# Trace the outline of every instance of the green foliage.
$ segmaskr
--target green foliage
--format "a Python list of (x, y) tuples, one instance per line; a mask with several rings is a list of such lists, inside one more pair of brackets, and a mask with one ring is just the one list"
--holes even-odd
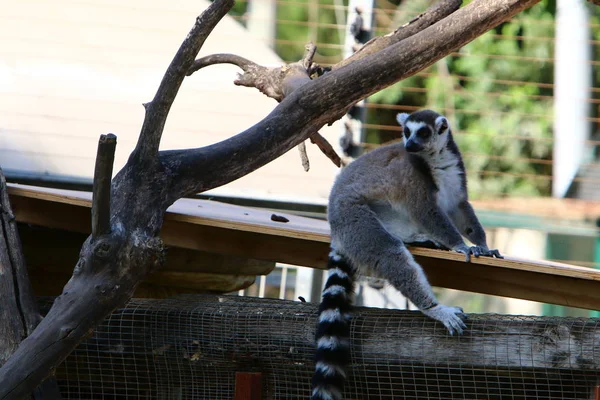
[[(545, 177), (551, 174), (551, 165), (547, 162), (552, 156), (552, 90), (537, 83), (553, 83), (553, 44), (555, 3), (543, 1), (515, 18), (463, 47), (456, 55), (448, 57), (429, 69), (427, 74), (412, 77), (373, 96), (370, 102), (417, 107), (426, 107), (442, 111), (451, 119), (456, 139), (463, 153), (469, 177), (470, 191), (474, 197), (508, 194), (521, 196), (550, 195), (551, 181)], [(391, 117), (375, 107), (368, 118), (389, 121)], [(428, 88), (426, 92), (411, 91), (410, 88)], [(523, 81), (519, 84), (508, 84), (515, 81)]]
[[(331, 6), (337, 5), (334, 0), (295, 0), (291, 2), (280, 2), (277, 7), (277, 32), (276, 51), (281, 58), (288, 62), (298, 61), (303, 56), (305, 44), (309, 41), (317, 42), (317, 53), (314, 61), (325, 64), (329, 61), (333, 63), (341, 60), (342, 50), (340, 46), (343, 40), (343, 26), (341, 33), (338, 28), (330, 26), (337, 24), (343, 25), (345, 21), (337, 21), (335, 9)], [(348, 0), (343, 0), (342, 4), (346, 7)], [(345, 11), (341, 13), (345, 16)]]
[[(247, 12), (249, 3), (247, 2), (249, 1), (236, 1), (231, 9), (228, 14), (231, 16), (236, 17), (241, 17)], [(236, 18), (237, 21), (244, 26), (246, 26), (246, 21), (241, 18)]]

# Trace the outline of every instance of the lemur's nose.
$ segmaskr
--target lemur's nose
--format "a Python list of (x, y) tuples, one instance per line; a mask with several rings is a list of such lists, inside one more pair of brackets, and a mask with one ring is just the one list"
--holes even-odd
[(409, 152), (418, 152), (422, 150), (423, 148), (423, 146), (419, 144), (412, 140), (408, 140), (405, 144), (405, 149)]

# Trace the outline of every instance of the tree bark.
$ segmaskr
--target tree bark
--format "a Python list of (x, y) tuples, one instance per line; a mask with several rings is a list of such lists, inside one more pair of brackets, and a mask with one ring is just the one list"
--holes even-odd
[(323, 126), (340, 118), (357, 101), (418, 72), (539, 0), (476, 0), (420, 32), (313, 79), (308, 75), (306, 63), (300, 63), (298, 74), (291, 74), (280, 81), (278, 90), (284, 97), (280, 104), (263, 120), (247, 130), (220, 143), (196, 149), (168, 151), (158, 151), (167, 115), (181, 85), (202, 45), (214, 27), (233, 5), (233, 0), (215, 0), (198, 18), (168, 68), (153, 100), (145, 105), (146, 114), (137, 145), (123, 169), (113, 178), (110, 190), (110, 206), (109, 229), (105, 225), (107, 209), (102, 195), (107, 189), (107, 168), (97, 168), (94, 180), (103, 189), (95, 191), (94, 212), (100, 229), (85, 241), (71, 279), (53, 305), (46, 317), (0, 369), (0, 399), (12, 399), (27, 395), (54, 370), (82, 339), (90, 335), (96, 325), (115, 309), (130, 298), (136, 286), (151, 272), (161, 265), (165, 256), (164, 247), (158, 236), (167, 207), (181, 197), (214, 188), (244, 176), (278, 157), (311, 136)]
[[(41, 316), (30, 283), (15, 218), (10, 205), (6, 181), (0, 168), (0, 320), (0, 366), (5, 363), (18, 347), (19, 343), (32, 332), (41, 320)], [(37, 400), (46, 399), (61, 399), (56, 380), (52, 377), (44, 382), (33, 394), (33, 398)]]

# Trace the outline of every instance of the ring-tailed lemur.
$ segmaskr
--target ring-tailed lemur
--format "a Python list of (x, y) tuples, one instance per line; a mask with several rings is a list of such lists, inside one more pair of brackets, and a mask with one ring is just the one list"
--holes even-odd
[[(453, 250), (465, 254), (468, 263), (471, 255), (501, 257), (499, 251), (488, 249), (485, 233), (468, 200), (464, 165), (446, 118), (430, 110), (423, 110), (411, 114), (399, 113), (397, 119), (403, 130), (403, 142), (382, 147), (363, 155), (341, 171), (329, 197), (328, 217), (331, 228), (331, 249), (328, 266), (330, 273), (322, 297), (316, 335), (317, 348), (315, 373), (313, 379), (312, 400), (340, 400), (346, 373), (345, 369), (350, 359), (350, 312), (355, 271), (386, 279), (426, 315), (443, 323), (451, 334), (461, 334), (466, 327), (462, 308), (439, 304), (423, 271), (406, 248), (408, 244)], [(469, 247), (464, 243), (462, 234), (476, 245)]]

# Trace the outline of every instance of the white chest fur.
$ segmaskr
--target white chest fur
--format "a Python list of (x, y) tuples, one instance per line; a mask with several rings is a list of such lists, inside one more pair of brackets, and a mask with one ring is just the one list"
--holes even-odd
[(440, 207), (446, 211), (454, 209), (462, 199), (463, 195), (462, 176), (462, 172), (458, 165), (458, 160), (456, 155), (446, 150), (431, 165), (431, 172), (434, 180), (438, 188), (437, 198), (437, 202)]

